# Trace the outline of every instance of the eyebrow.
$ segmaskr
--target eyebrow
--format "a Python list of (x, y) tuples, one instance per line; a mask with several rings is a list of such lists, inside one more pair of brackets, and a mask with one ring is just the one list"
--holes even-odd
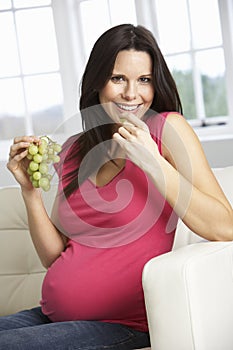
[[(143, 74), (139, 75), (140, 77), (145, 76), (150, 76), (154, 75), (151, 73), (147, 73), (149, 74)], [(127, 75), (120, 73), (116, 73), (112, 72), (112, 75), (116, 75), (125, 76)]]

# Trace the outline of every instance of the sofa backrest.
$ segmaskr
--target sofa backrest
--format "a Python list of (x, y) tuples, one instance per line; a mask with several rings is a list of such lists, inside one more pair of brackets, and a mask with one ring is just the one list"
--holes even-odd
[[(19, 310), (39, 305), (41, 285), (44, 277), (45, 271), (41, 264), (34, 247), (28, 230), (26, 210), (21, 194), (20, 188), (16, 186), (14, 187), (6, 187), (0, 188), (0, 201), (1, 205), (0, 216), (0, 315), (4, 315), (13, 313)], [(45, 196), (45, 202), (48, 212), (51, 212), (52, 202), (52, 195), (50, 194)]]

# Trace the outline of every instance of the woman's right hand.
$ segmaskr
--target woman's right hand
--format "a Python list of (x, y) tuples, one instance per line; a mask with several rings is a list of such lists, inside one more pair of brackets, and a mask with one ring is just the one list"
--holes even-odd
[(13, 174), (16, 180), (20, 185), (22, 189), (29, 190), (31, 190), (35, 187), (33, 187), (28, 175), (27, 170), (30, 161), (27, 159), (28, 149), (29, 145), (33, 142), (39, 142), (39, 138), (35, 136), (19, 136), (14, 138), (13, 144), (11, 145), (9, 155), (9, 159), (7, 165), (8, 170)]

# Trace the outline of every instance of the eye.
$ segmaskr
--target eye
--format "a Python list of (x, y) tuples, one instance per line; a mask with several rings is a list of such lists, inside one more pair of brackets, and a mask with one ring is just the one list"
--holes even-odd
[(147, 84), (152, 82), (152, 79), (149, 77), (140, 77), (139, 79), (139, 83), (140, 82), (144, 84)]
[(124, 81), (124, 77), (121, 75), (116, 75), (112, 76), (110, 80), (114, 83), (120, 83)]

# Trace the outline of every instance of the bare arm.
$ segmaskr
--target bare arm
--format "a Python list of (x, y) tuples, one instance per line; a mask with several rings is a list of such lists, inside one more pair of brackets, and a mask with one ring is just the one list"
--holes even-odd
[(34, 245), (40, 259), (44, 267), (48, 268), (60, 255), (65, 248), (65, 241), (60, 233), (53, 224), (50, 219), (47, 213), (43, 203), (40, 190), (33, 191), (33, 193), (23, 190), (22, 193), (27, 211), (28, 217), (28, 223), (31, 236)]
[(23, 197), (27, 211), (29, 228), (33, 243), (40, 259), (43, 265), (47, 268), (57, 259), (65, 248), (66, 243), (64, 238), (52, 223), (47, 213), (42, 200), (41, 194), (41, 190), (33, 188), (26, 171), (28, 163), (26, 156), (27, 154), (27, 148), (30, 142), (39, 140), (35, 137), (29, 137), (25, 136), (23, 137), (16, 137), (10, 151), (10, 157), (7, 166), (17, 180), (21, 187)]
[[(183, 221), (192, 230), (207, 239), (212, 240), (233, 240), (233, 211), (231, 206), (218, 183), (207, 161), (200, 143), (196, 135), (193, 130), (185, 120), (179, 115), (171, 113), (168, 117), (164, 127), (162, 140), (163, 142), (163, 153), (166, 163), (167, 172), (170, 173), (170, 177), (174, 177), (178, 183), (179, 192), (177, 195), (177, 200), (174, 204), (175, 211), (185, 192), (190, 194), (188, 195), (186, 207), (182, 208), (180, 213)], [(171, 165), (167, 167), (167, 161)]]
[(163, 156), (159, 154), (156, 144), (148, 134), (148, 130), (143, 129), (143, 123), (130, 116), (130, 122), (134, 123), (134, 127), (128, 127), (120, 128), (118, 133), (113, 136), (126, 150), (131, 160), (147, 172), (160, 192), (174, 209), (178, 215), (189, 228), (201, 236), (209, 240), (233, 240), (233, 211), (214, 176), (208, 164), (198, 139), (192, 129), (182, 117), (176, 114), (171, 113), (167, 118), (164, 128), (162, 137), (163, 147)]

